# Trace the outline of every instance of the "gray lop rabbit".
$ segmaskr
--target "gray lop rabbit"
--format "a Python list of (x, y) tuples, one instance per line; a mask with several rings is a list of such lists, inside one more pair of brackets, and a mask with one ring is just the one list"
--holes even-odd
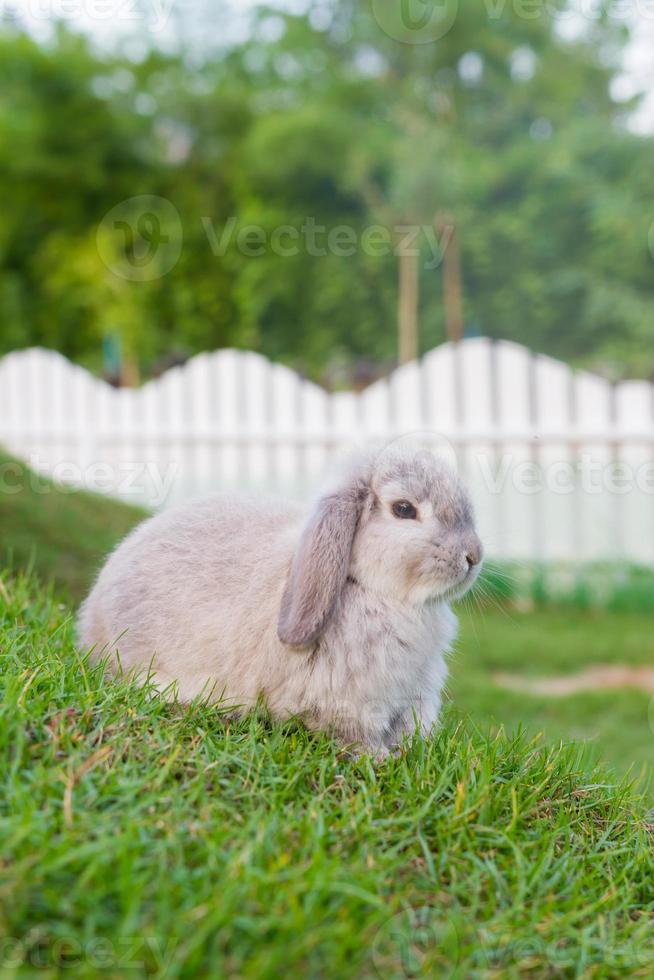
[(92, 655), (174, 691), (183, 702), (202, 695), (243, 713), (262, 699), (274, 718), (300, 717), (309, 728), (328, 731), (356, 750), (383, 756), (417, 728), (427, 734), (437, 720), (447, 671), (444, 657), (456, 634), (457, 622), (449, 603), (466, 592), (479, 573), (482, 552), (468, 495), (455, 474), (435, 456), (424, 451), (409, 454), (390, 450), (360, 459), (316, 504), (307, 519), (296, 506), (221, 496), (162, 512), (134, 530), (109, 557), (79, 615), (79, 640)]

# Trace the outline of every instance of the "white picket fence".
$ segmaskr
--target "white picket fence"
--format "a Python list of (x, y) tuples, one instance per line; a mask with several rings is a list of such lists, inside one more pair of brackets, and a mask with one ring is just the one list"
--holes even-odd
[[(380, 444), (413, 432), (415, 441), (428, 444), (449, 440), (473, 492), (489, 552), (501, 557), (531, 560), (627, 560), (654, 565), (654, 386), (645, 382), (624, 382), (617, 386), (511, 343), (472, 338), (458, 345), (445, 344), (359, 393), (329, 393), (285, 367), (255, 353), (227, 350), (199, 356), (138, 389), (115, 390), (55, 352), (39, 349), (16, 351), (0, 359), (0, 446), (31, 463), (38, 473), (157, 507), (188, 495), (238, 488), (305, 495), (320, 481), (333, 456), (355, 445)], [(8, 466), (0, 467), (0, 492), (13, 493), (16, 476)]]

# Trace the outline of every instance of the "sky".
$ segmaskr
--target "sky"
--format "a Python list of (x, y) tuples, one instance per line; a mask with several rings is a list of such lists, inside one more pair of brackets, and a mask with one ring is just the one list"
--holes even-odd
[[(257, 0), (132, 0), (0, 0), (0, 12), (16, 12), (22, 21), (38, 36), (46, 36), (54, 17), (62, 18), (87, 33), (101, 45), (111, 45), (117, 42), (131, 44), (136, 53), (145, 36), (154, 37), (160, 44), (173, 43), (183, 31), (192, 39), (194, 33), (210, 32), (213, 37), (223, 35), (226, 41), (237, 40), (247, 33), (247, 11), (257, 5)], [(647, 94), (640, 110), (631, 118), (631, 128), (639, 132), (654, 134), (654, 0), (611, 0), (615, 16), (626, 21), (632, 28), (632, 41), (627, 50), (623, 73), (615, 80), (613, 97), (627, 99), (640, 90)], [(267, 6), (302, 10), (307, 0), (267, 0)], [(595, 8), (598, 0), (571, 0), (581, 11), (579, 23), (584, 23), (583, 12)]]

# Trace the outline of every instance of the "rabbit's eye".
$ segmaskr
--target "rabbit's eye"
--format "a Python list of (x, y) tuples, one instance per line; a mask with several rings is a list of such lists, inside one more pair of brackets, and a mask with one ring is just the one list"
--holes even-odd
[(402, 519), (417, 519), (417, 511), (414, 505), (405, 500), (395, 502), (392, 506), (392, 510), (395, 517)]

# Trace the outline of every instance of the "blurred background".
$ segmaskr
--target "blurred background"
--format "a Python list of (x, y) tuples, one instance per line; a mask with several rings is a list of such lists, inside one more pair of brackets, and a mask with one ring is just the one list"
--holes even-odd
[[(3, 203), (0, 230), (1, 352), (33, 344), (48, 346), (108, 377), (149, 377), (177, 358), (222, 347), (253, 348), (333, 387), (364, 383), (396, 362), (398, 259), (373, 246), (344, 256), (326, 248), (326, 232), (302, 235), (297, 255), (282, 255), (268, 242), (275, 228), (313, 223), (328, 230), (347, 225), (359, 239), (366, 228), (382, 225), (398, 243), (400, 225), (432, 226), (455, 224), (462, 256), (451, 274), (461, 280), (461, 326), (467, 334), (511, 339), (616, 379), (654, 375), (651, 304), (654, 293), (653, 258), (648, 242), (654, 217), (654, 60), (654, 24), (640, 3), (563, 2), (408, 0), (406, 28), (399, 3), (289, 0), (264, 7), (221, 0), (2, 0), (0, 157)], [(97, 249), (98, 224), (114, 206), (142, 194), (162, 196), (179, 216), (184, 247), (173, 269), (134, 286), (112, 274)], [(420, 267), (418, 350), (427, 351), (449, 336), (443, 269)], [(248, 225), (264, 229), (269, 246), (237, 236)], [(124, 248), (118, 228), (114, 248)]]
[(391, 439), (408, 431), (444, 434), (474, 490), (492, 562), (476, 604), (467, 609), (451, 687), (456, 706), (480, 722), (523, 724), (552, 738), (570, 734), (588, 740), (620, 769), (652, 758), (654, 674), (654, 97), (654, 7), (640, 2), (489, 0), (283, 0), (263, 6), (246, 0), (0, 0), (0, 444), (0, 542), (4, 582), (25, 570), (72, 603), (79, 599), (105, 552), (150, 507), (220, 485), (247, 485), (302, 494), (350, 437)]

